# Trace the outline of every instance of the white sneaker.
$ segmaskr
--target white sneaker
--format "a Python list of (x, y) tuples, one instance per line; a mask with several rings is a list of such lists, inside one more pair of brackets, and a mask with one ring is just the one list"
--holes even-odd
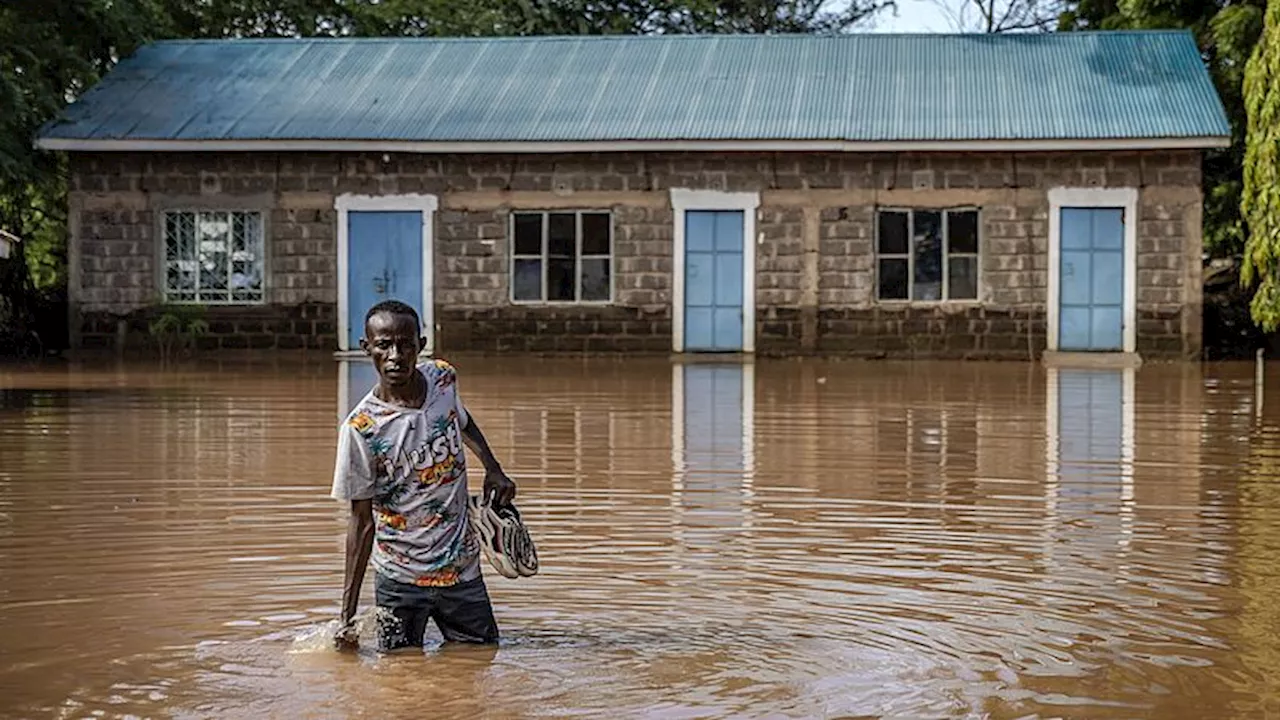
[(539, 567), (536, 548), (528, 531), (521, 519), (518, 511), (513, 504), (496, 508), (482, 501), (479, 495), (471, 495), (469, 503), (469, 523), (479, 539), (486, 558), (499, 573), (508, 578), (536, 575)]

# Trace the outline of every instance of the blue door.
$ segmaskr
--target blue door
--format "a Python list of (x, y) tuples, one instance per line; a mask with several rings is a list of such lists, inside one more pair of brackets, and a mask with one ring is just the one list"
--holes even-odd
[(741, 351), (743, 343), (743, 232), (744, 220), (742, 211), (691, 211), (686, 213), (685, 300), (685, 349), (691, 351)]
[(359, 348), (359, 338), (363, 336), (365, 314), (370, 307), (383, 300), (392, 299), (403, 301), (423, 315), (422, 279), (423, 237), (423, 217), (420, 211), (389, 212), (379, 211), (348, 212), (348, 347), (353, 350)]
[(1118, 351), (1123, 349), (1124, 313), (1124, 223), (1123, 210), (1119, 208), (1062, 208), (1060, 219), (1060, 258), (1059, 349), (1074, 351)]

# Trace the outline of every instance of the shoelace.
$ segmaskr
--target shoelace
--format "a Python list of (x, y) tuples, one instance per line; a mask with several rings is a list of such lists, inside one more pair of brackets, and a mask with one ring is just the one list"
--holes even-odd
[(538, 561), (535, 547), (527, 529), (516, 514), (512, 513), (509, 517), (513, 522), (501, 534), (502, 539), (503, 553), (519, 566), (527, 568), (537, 568)]

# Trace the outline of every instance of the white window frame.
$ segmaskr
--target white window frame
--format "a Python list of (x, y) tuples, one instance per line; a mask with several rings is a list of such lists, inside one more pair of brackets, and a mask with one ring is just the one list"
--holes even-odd
[[(949, 207), (899, 206), (876, 206), (873, 220), (874, 296), (875, 303), (890, 305), (971, 305), (980, 303), (983, 295), (983, 278), (982, 261), (983, 251), (982, 213), (979, 207), (962, 205)], [(914, 282), (914, 215), (918, 212), (935, 212), (941, 214), (942, 248), (942, 298), (935, 300), (917, 300), (912, 297)], [(976, 215), (977, 246), (975, 253), (951, 253), (947, 214), (953, 212), (972, 212)], [(907, 238), (908, 245), (906, 253), (881, 253), (879, 248), (880, 228), (880, 216), (884, 213), (902, 213), (908, 215)], [(907, 273), (908, 285), (906, 298), (881, 298), (880, 293), (880, 267), (882, 259), (901, 259), (907, 259)], [(974, 258), (976, 264), (975, 297), (950, 299), (950, 283), (949, 260), (953, 256), (961, 258)]]
[(439, 205), (437, 196), (426, 194), (413, 194), (374, 196), (346, 193), (336, 197), (334, 203), (337, 216), (338, 259), (337, 276), (338, 314), (338, 353), (344, 355), (363, 354), (358, 347), (352, 348), (348, 344), (349, 326), (349, 212), (374, 211), (420, 211), (422, 218), (421, 250), (422, 256), (422, 307), (418, 310), (427, 344), (421, 355), (429, 356), (433, 354), (436, 333), (434, 293), (434, 217)]
[(1047, 351), (1058, 351), (1060, 314), (1061, 228), (1061, 211), (1065, 208), (1119, 208), (1123, 210), (1124, 269), (1123, 320), (1123, 353), (1136, 353), (1137, 251), (1138, 202), (1139, 194), (1137, 188), (1099, 188), (1055, 187), (1048, 190), (1050, 211), (1049, 224), (1049, 248), (1047, 288)]
[(755, 352), (756, 308), (756, 249), (760, 242), (756, 231), (757, 213), (760, 203), (760, 194), (755, 192), (733, 192), (671, 188), (670, 195), (674, 218), (673, 239), (672, 346), (675, 353), (685, 352), (684, 326), (686, 274), (686, 212), (691, 211), (741, 211), (743, 215), (743, 328), (742, 353)]
[[(165, 303), (173, 305), (236, 306), (257, 306), (266, 304), (268, 289), (269, 267), (268, 232), (269, 212), (261, 208), (241, 207), (207, 207), (173, 206), (159, 210), (158, 230), (160, 238), (158, 283), (161, 296)], [(199, 295), (199, 270), (196, 271), (196, 297), (192, 299), (178, 299), (172, 296), (178, 292), (169, 286), (169, 247), (168, 220), (170, 215), (191, 214), (198, 229), (198, 215), (215, 213), (256, 215), (258, 219), (260, 257), (256, 259), (262, 276), (260, 295), (255, 299), (238, 299), (231, 297), (232, 290), (228, 287), (226, 299), (215, 300), (201, 299)], [(199, 255), (198, 233), (195, 240), (197, 259)]]
[[(609, 209), (585, 209), (514, 209), (509, 212), (508, 223), (508, 299), (514, 305), (609, 305), (614, 302), (616, 270), (615, 249), (615, 214)], [(553, 214), (573, 214), (575, 218), (574, 267), (574, 300), (548, 299), (548, 281), (549, 217)], [(607, 259), (609, 268), (608, 295), (606, 299), (581, 300), (582, 282), (582, 261), (587, 259)], [(537, 259), (541, 262), (541, 298), (534, 300), (515, 298), (515, 261)], [(537, 215), (542, 217), (541, 255), (516, 254), (516, 219), (517, 215)], [(605, 215), (608, 219), (608, 254), (583, 255), (583, 215)]]

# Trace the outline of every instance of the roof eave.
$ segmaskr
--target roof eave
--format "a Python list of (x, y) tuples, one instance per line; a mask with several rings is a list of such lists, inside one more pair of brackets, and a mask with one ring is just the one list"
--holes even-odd
[(1173, 150), (1209, 149), (1230, 147), (1229, 136), (1200, 136), (1196, 137), (1153, 137), (1056, 139), (890, 140), (733, 140), (585, 140), (563, 141), (430, 141), (330, 139), (112, 139), (42, 137), (35, 142), (43, 150), (76, 152), (346, 152), (445, 153), (516, 153), (520, 154), (609, 152), (1021, 152)]

